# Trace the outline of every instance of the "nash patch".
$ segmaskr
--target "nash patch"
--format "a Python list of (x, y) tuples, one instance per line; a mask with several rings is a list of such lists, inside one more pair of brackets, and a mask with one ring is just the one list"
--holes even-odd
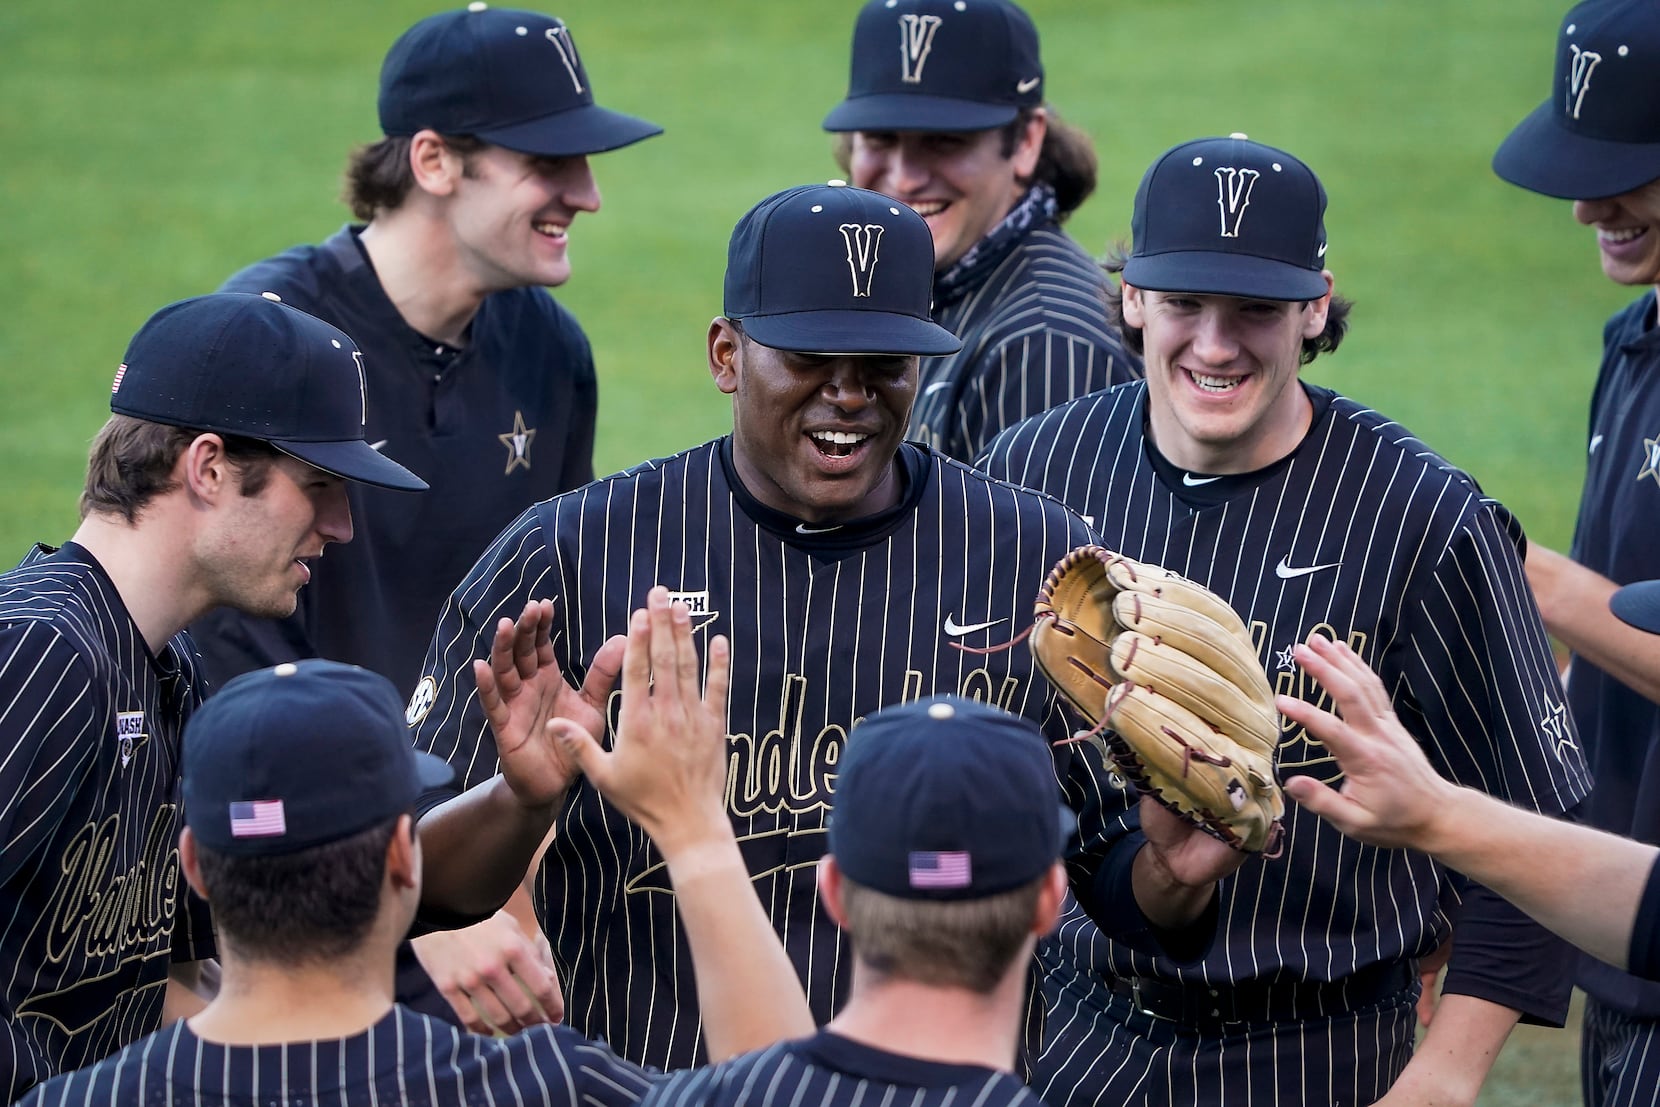
[(116, 739), (119, 749), (122, 767), (126, 768), (139, 748), (147, 742), (148, 736), (144, 728), (144, 713), (140, 711), (126, 711), (116, 713)]

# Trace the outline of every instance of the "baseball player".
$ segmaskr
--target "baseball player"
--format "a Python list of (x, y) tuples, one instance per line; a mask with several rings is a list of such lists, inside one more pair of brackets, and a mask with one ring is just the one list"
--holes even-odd
[[(1319, 704), (1324, 691), (1297, 665), (1291, 648), (1314, 633), (1348, 642), (1383, 678), (1402, 717), (1446, 776), (1530, 808), (1557, 814), (1573, 807), (1590, 786), (1547, 643), (1523, 578), (1515, 520), (1466, 476), (1385, 416), (1299, 378), (1299, 366), (1341, 341), (1349, 305), (1333, 294), (1323, 222), (1325, 192), (1313, 173), (1292, 155), (1237, 135), (1182, 143), (1159, 157), (1143, 178), (1133, 210), (1133, 244), (1117, 305), (1128, 341), (1143, 350), (1148, 377), (1036, 416), (993, 442), (984, 460), (987, 472), (1053, 493), (1094, 522), (1107, 546), (1206, 584), (1241, 612), (1276, 690)], [(1133, 1092), (1152, 1101), (1275, 1103), (1293, 1090), (1344, 1105), (1433, 1094), (1437, 1102), (1470, 1102), (1517, 1017), (1561, 1025), (1569, 997), (1554, 939), (1483, 888), (1465, 892), (1443, 997), (1421, 1049), (1412, 1054), (1418, 961), (1447, 939), (1459, 893), (1453, 878), (1426, 856), (1355, 845), (1294, 806), (1286, 814), (1283, 858), (1251, 861), (1220, 886), (1219, 936), (1196, 966), (1132, 953), (1114, 936), (1068, 920), (1054, 948), (1050, 995), (1049, 1036), (1034, 1084), (1049, 1103), (1120, 1103)], [(1289, 725), (1279, 743), (1281, 776), (1333, 780), (1338, 771), (1327, 749), (1301, 726)], [(1112, 849), (1156, 872), (1168, 852), (1154, 836), (1130, 833)]]
[(649, 1107), (768, 1107), (775, 1104), (810, 1103), (833, 1107), (895, 1102), (934, 1107), (960, 1102), (990, 1107), (1038, 1107), (1037, 1098), (1013, 1075), (1031, 951), (1057, 922), (1067, 883), (1060, 852), (1072, 818), (1061, 801), (1043, 737), (1029, 721), (957, 697), (938, 697), (880, 711), (852, 729), (839, 773), (827, 854), (818, 864), (819, 891), (827, 912), (848, 935), (853, 980), (846, 1006), (815, 1036), (788, 1042), (718, 1065), (675, 1075), (649, 1093)]
[(654, 124), (600, 107), (569, 27), (549, 15), (477, 4), (420, 20), (392, 45), (380, 73), (379, 118), (385, 137), (354, 151), (346, 172), (348, 200), (357, 219), (319, 245), (301, 245), (232, 275), (224, 290), (275, 294), (355, 336), (362, 346), (370, 410), (368, 441), (429, 479), (432, 491), (414, 499), (354, 489), (351, 502), (362, 526), (351, 550), (322, 564), (292, 617), (276, 622), (223, 611), (192, 629), (215, 684), (256, 666), (320, 655), (370, 667), (404, 689), (413, 687), (439, 605), (494, 535), (528, 505), (591, 480), (597, 382), (589, 343), (573, 316), (537, 286), (561, 286), (570, 277), (572, 222), (601, 205), (589, 157), (661, 133)]
[[(1555, 78), (1550, 97), (1509, 134), (1492, 162), (1499, 176), (1529, 190), (1573, 201), (1574, 218), (1595, 230), (1603, 273), (1617, 283), (1642, 288), (1644, 293), (1604, 327), (1602, 361), (1590, 405), (1586, 476), (1570, 555), (1531, 545), (1525, 563), (1546, 626), (1573, 654), (1567, 681), (1569, 708), (1582, 735), (1598, 786), (1584, 808), (1591, 826), (1660, 844), (1660, 659), (1650, 639), (1609, 615), (1608, 598), (1620, 584), (1660, 577), (1660, 559), (1653, 550), (1653, 520), (1660, 503), (1660, 393), (1652, 376), (1660, 367), (1654, 288), (1660, 277), (1660, 126), (1644, 106), (1660, 89), (1660, 78), (1650, 60), (1660, 48), (1660, 13), (1647, 5), (1606, 1), (1577, 5), (1565, 16), (1555, 43)], [(1649, 1103), (1660, 1080), (1660, 983), (1642, 981), (1603, 962), (1585, 960), (1576, 980), (1589, 996), (1582, 1031), (1582, 1073), (1587, 1105)]]
[(1281, 699), (1286, 715), (1318, 736), (1338, 760), (1346, 777), (1340, 791), (1306, 776), (1293, 778), (1287, 786), (1303, 805), (1336, 824), (1344, 833), (1374, 844), (1422, 850), (1499, 893), (1600, 960), (1651, 980), (1660, 978), (1660, 851), (1653, 846), (1513, 807), (1473, 789), (1459, 787), (1438, 776), (1411, 735), (1402, 727), (1376, 674), (1344, 644), (1317, 636), (1294, 651), (1301, 667), (1328, 689), (1341, 717), (1299, 699)]
[(113, 380), (110, 417), (92, 445), (79, 529), (60, 549), (37, 545), (20, 566), (0, 576), (0, 821), (0, 1094), (9, 1102), (38, 1081), (99, 1059), (162, 1024), (165, 995), (188, 1005), (188, 994), (174, 995), (169, 977), (188, 983), (194, 963), (214, 954), (203, 904), (182, 894), (177, 861), (179, 733), (203, 694), (187, 623), (220, 603), (274, 617), (288, 613), (324, 546), (353, 536), (345, 481), (416, 491), (423, 483), (362, 440), (365, 418), (359, 353), (342, 332), (289, 307), (256, 296), (219, 294), (178, 302), (157, 312), (135, 335)]
[(823, 120), (825, 129), (838, 133), (837, 158), (853, 183), (903, 201), (925, 217), (935, 240), (935, 320), (962, 339), (960, 352), (924, 359), (910, 435), (957, 459), (970, 460), (1001, 429), (1059, 403), (1140, 375), (1140, 365), (1104, 312), (1105, 273), (1060, 226), (1096, 187), (1096, 156), (1087, 134), (1064, 123), (1046, 102), (1038, 33), (1027, 13), (1009, 0), (868, 0), (855, 22), (848, 96)]
[[(394, 948), (413, 920), (422, 882), (423, 857), (409, 813), (422, 789), (449, 781), (449, 766), (410, 749), (399, 695), (384, 677), (340, 663), (309, 659), (238, 677), (196, 714), (185, 735), (183, 773), (187, 824), (178, 846), (186, 879), (211, 903), (224, 958), (223, 989), (204, 1010), (124, 1049), (96, 1066), (50, 1081), (25, 1100), (29, 1104), (227, 1103), (468, 1105), (483, 1102), (632, 1105), (654, 1076), (564, 1027), (536, 1026), (513, 1038), (477, 1036), (392, 1003)], [(730, 971), (763, 986), (753, 969), (762, 964), (784, 988), (751, 987), (741, 999), (709, 1002), (710, 1024), (745, 1049), (810, 1028), (800, 990), (747, 882), (729, 824), (719, 806), (724, 652), (712, 658), (707, 698), (700, 698), (689, 622), (658, 588), (630, 625), (618, 742), (613, 752), (591, 762), (609, 795), (643, 816), (672, 868), (690, 939), (709, 979)]]
[[(726, 634), (733, 652), (725, 803), (758, 893), (803, 980), (815, 1020), (826, 1021), (848, 991), (851, 963), (837, 925), (820, 907), (811, 872), (824, 852), (826, 818), (850, 728), (877, 709), (944, 692), (997, 705), (1042, 725), (1053, 740), (1070, 736), (1068, 722), (1024, 646), (982, 655), (964, 651), (1003, 642), (1031, 618), (1031, 605), (1049, 565), (1091, 536), (1084, 523), (1054, 500), (992, 480), (903, 438), (917, 384), (916, 355), (954, 351), (958, 340), (928, 319), (933, 246), (923, 219), (906, 206), (867, 190), (832, 185), (798, 187), (768, 197), (740, 220), (730, 242), (723, 313), (708, 328), (709, 372), (733, 405), (733, 433), (532, 507), (493, 543), (447, 603), (408, 711), (417, 746), (448, 759), (467, 786), (495, 774), (498, 756), (467, 665), (501, 617), (516, 617), (529, 599), (551, 598), (549, 651), (574, 690), (608, 664), (602, 648), (649, 585), (662, 582), (691, 612), (698, 635)], [(637, 1063), (681, 1068), (703, 1057), (702, 1030), (679, 925), (658, 851), (582, 778), (572, 775), (551, 848), (534, 879), (536, 906), (566, 978), (567, 1020)], [(1087, 835), (1104, 835), (1091, 813), (1117, 804), (1100, 765), (1068, 745), (1056, 766)], [(440, 809), (422, 817), (423, 835), (443, 832)], [(455, 826), (458, 838), (479, 833), (476, 821)], [(596, 719), (605, 704), (590, 692)]]

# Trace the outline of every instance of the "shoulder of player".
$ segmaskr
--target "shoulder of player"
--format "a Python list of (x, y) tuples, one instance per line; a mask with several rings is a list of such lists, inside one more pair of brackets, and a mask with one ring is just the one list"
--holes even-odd
[[(116, 1107), (141, 1101), (139, 1086), (148, 1084), (153, 1102), (189, 1102), (192, 1089), (181, 1087), (171, 1079), (171, 1072), (186, 1069), (175, 1048), (181, 1038), (196, 1042), (181, 1020), (134, 1041), (101, 1060), (82, 1068), (55, 1076), (37, 1086), (17, 1103), (16, 1107), (99, 1107), (105, 1104)], [(156, 1094), (158, 1085), (168, 1087), (173, 1096)]]
[(284, 302), (314, 315), (325, 316), (329, 285), (340, 280), (339, 267), (327, 244), (302, 244), (253, 263), (234, 273), (221, 284), (218, 291), (254, 294), (275, 293)]
[(1077, 532), (1081, 540), (1089, 540), (1087, 523), (1061, 501), (1048, 493), (993, 474), (937, 452), (930, 451), (942, 484), (958, 483), (963, 486), (984, 488), (984, 499), (977, 498), (981, 510), (989, 514), (993, 521), (1007, 515), (1037, 513), (1044, 521)]
[[(768, 1074), (790, 1060), (800, 1060), (800, 1042), (784, 1041), (730, 1059), (718, 1064), (668, 1073), (660, 1079), (643, 1100), (642, 1107), (718, 1107), (740, 1107), (751, 1100), (746, 1091), (754, 1085), (757, 1074)], [(765, 1081), (761, 1092), (765, 1096)]]
[(993, 295), (981, 299), (982, 308), (972, 314), (965, 340), (985, 350), (1040, 333), (1061, 333), (1078, 340), (1108, 347), (1110, 352), (1121, 353), (1117, 332), (1108, 319), (1104, 295), (1107, 284), (1106, 272), (1075, 242), (1057, 228), (1034, 232), (991, 279), (997, 284)]
[(1349, 424), (1358, 431), (1375, 439), (1379, 449), (1398, 456), (1404, 464), (1419, 467), (1424, 471), (1439, 474), (1449, 481), (1462, 486), (1473, 496), (1481, 497), (1480, 485), (1469, 473), (1447, 460), (1405, 426), (1380, 412), (1341, 394), (1334, 393), (1327, 417), (1335, 422)]
[(1024, 463), (1041, 447), (1047, 452), (1059, 443), (1055, 459), (1070, 467), (1079, 443), (1098, 443), (1115, 424), (1131, 418), (1145, 395), (1145, 380), (1135, 380), (1081, 396), (1031, 416), (1003, 430), (988, 444), (975, 464), (1000, 478), (1014, 473), (1011, 463), (1017, 459)]
[(32, 653), (72, 654), (91, 670), (105, 667), (111, 647), (111, 636), (132, 630), (113, 586), (89, 565), (80, 561), (56, 561), (27, 564), (0, 575), (0, 641), (8, 651), (26, 640)]
[(668, 456), (649, 459), (538, 503), (529, 508), (510, 529), (538, 525), (551, 535), (576, 525), (592, 511), (626, 510), (643, 502), (654, 502), (666, 494), (678, 495), (680, 490), (695, 482), (709, 480), (722, 481), (718, 451), (721, 439), (717, 438)]
[(1633, 342), (1660, 331), (1655, 322), (1657, 298), (1655, 289), (1650, 289), (1612, 315), (1605, 324), (1603, 333), (1605, 352), (1612, 354), (1617, 346)]
[(566, 1024), (538, 1024), (513, 1035), (499, 1038), (466, 1034), (447, 1021), (400, 1007), (397, 1032), (405, 1040), (424, 1037), (433, 1043), (431, 1060), (448, 1060), (454, 1065), (464, 1091), (477, 1093), (490, 1073), (510, 1081), (535, 1073), (572, 1072), (578, 1085), (576, 1100), (598, 1106), (636, 1103), (661, 1074), (620, 1058), (603, 1042), (589, 1039)]

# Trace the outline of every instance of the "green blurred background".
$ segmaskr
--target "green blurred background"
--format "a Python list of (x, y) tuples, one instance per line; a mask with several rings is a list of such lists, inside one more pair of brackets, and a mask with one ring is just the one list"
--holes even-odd
[[(1095, 136), (1103, 163), (1100, 189), (1069, 226), (1092, 251), (1126, 235), (1135, 183), (1155, 155), (1181, 139), (1238, 130), (1298, 154), (1320, 174), (1330, 192), (1328, 261), (1341, 291), (1359, 302), (1349, 342), (1308, 375), (1378, 406), (1409, 426), (1515, 510), (1534, 539), (1560, 547), (1569, 536), (1582, 471), (1585, 413), (1605, 316), (1634, 295), (1601, 279), (1592, 233), (1574, 224), (1568, 206), (1502, 184), (1487, 167), (1495, 143), (1548, 92), (1561, 0), (1475, 0), (1439, 5), (1328, 0), (1155, 0), (1028, 0), (1043, 37), (1050, 102)], [(107, 385), (131, 332), (160, 304), (212, 288), (235, 268), (298, 242), (321, 240), (348, 217), (337, 196), (346, 151), (377, 134), (373, 97), (380, 58), (399, 30), (438, 8), (432, 1), (62, 0), (26, 3), (0, 8), (0, 466), (10, 491), (0, 499), (0, 562), (14, 561), (33, 539), (62, 540), (73, 528), (86, 445), (106, 414)], [(706, 439), (725, 428), (728, 409), (704, 371), (703, 332), (718, 308), (726, 238), (738, 215), (771, 190), (836, 174), (819, 121), (843, 90), (854, 2), (566, 0), (554, 10), (570, 22), (603, 104), (662, 122), (667, 135), (595, 160), (605, 209), (572, 225), (573, 280), (558, 296), (581, 318), (594, 344), (602, 383), (598, 464), (603, 472)], [(1576, 1101), (1571, 1034), (1532, 1034), (1507, 1058), (1484, 1103), (1553, 1104)]]

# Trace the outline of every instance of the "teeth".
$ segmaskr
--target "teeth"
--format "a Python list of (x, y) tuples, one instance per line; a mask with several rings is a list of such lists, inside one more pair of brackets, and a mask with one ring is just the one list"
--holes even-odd
[(810, 436), (817, 441), (829, 444), (847, 446), (857, 445), (869, 437), (869, 435), (846, 432), (827, 431), (810, 432)]
[(1204, 375), (1189, 371), (1189, 377), (1202, 388), (1209, 391), (1226, 391), (1231, 389), (1239, 383), (1241, 378), (1220, 377)]
[(533, 229), (539, 233), (545, 235), (555, 237), (563, 236), (566, 230), (564, 225), (548, 222), (533, 223)]
[(920, 215), (927, 217), (940, 213), (948, 207), (948, 203), (944, 201), (919, 201), (908, 203), (910, 207)]
[(1628, 228), (1616, 230), (1602, 230), (1599, 235), (1603, 241), (1617, 244), (1629, 241), (1639, 237), (1646, 232), (1646, 228)]

